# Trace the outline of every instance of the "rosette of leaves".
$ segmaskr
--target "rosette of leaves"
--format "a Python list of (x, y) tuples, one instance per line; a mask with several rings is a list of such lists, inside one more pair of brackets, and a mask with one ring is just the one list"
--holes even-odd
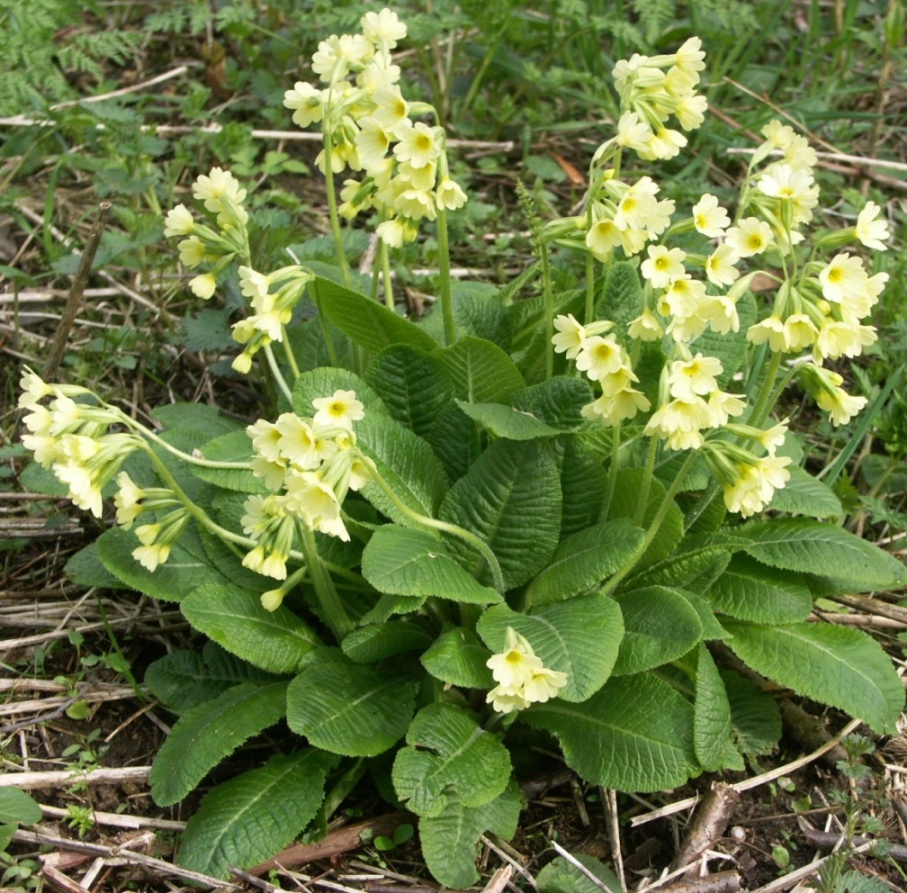
[[(229, 867), (259, 863), (309, 828), (318, 831), (342, 794), (369, 768), (390, 797), (416, 814), (426, 863), (440, 883), (460, 889), (477, 879), (472, 859), (482, 833), (514, 834), (522, 802), (512, 771), (511, 745), (535, 736), (554, 736), (568, 765), (590, 784), (643, 793), (677, 786), (704, 771), (743, 768), (743, 755), (770, 750), (781, 731), (774, 700), (717, 659), (713, 643), (722, 643), (766, 680), (863, 719), (875, 732), (891, 732), (904, 703), (903, 687), (882, 649), (862, 631), (808, 621), (817, 595), (889, 589), (904, 584), (904, 568), (895, 558), (822, 518), (841, 514), (834, 494), (802, 469), (782, 492), (786, 516), (741, 522), (713, 500), (707, 475), (695, 467), (681, 496), (669, 504), (654, 538), (644, 536), (678, 463), (660, 463), (641, 508), (641, 461), (633, 445), (642, 431), (628, 426), (613, 494), (605, 509), (611, 440), (582, 417), (591, 396), (588, 384), (559, 370), (545, 372), (545, 309), (541, 299), (509, 304), (492, 294), (455, 293), (459, 340), (443, 347), (432, 324), (407, 321), (363, 295), (319, 278), (318, 306), (330, 323), (336, 356), (357, 356), (361, 373), (321, 365), (324, 330), (316, 320), (301, 322), (292, 337), (314, 359), (294, 383), (294, 410), (306, 415), (314, 397), (352, 388), (366, 408), (357, 441), (396, 495), (396, 503), (374, 482), (346, 498), (349, 544), (317, 536), (320, 554), (336, 580), (355, 629), (340, 641), (333, 639), (305, 582), (271, 613), (259, 601), (274, 582), (242, 568), (241, 557), (205, 531), (190, 528), (166, 565), (150, 574), (132, 560), (133, 534), (108, 530), (76, 565), (86, 581), (102, 573), (154, 598), (178, 602), (189, 623), (211, 641), (202, 652), (172, 653), (149, 668), (147, 685), (178, 717), (151, 773), (152, 791), (160, 805), (179, 802), (243, 742), (285, 721), (297, 744), (209, 791), (186, 829), (178, 859), (189, 867), (226, 878)], [(545, 666), (568, 676), (558, 697), (503, 718), (492, 713), (485, 696), (494, 683), (485, 661), (502, 648), (508, 627), (525, 637)], [(179, 439), (210, 459), (250, 459), (252, 446), (242, 427), (213, 413), (176, 407), (160, 414), (164, 438)], [(225, 528), (238, 531), (243, 499), (264, 485), (242, 470), (173, 469), (191, 498)], [(631, 265), (617, 264), (599, 291), (618, 324), (640, 312), (640, 284)], [(466, 529), (487, 544), (499, 565), (499, 577), (469, 542), (414, 521), (414, 513)], [(747, 349), (743, 331), (711, 339), (728, 375), (742, 367)], [(653, 395), (664, 359), (656, 345), (638, 369), (641, 389)], [(557, 312), (580, 312), (581, 293), (555, 295)], [(154, 472), (136, 459), (135, 479)]]

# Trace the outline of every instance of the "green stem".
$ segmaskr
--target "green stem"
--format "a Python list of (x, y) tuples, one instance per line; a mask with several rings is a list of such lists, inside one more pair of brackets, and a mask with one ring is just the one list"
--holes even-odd
[(297, 526), (302, 551), (306, 565), (309, 569), (310, 577), (320, 605), (324, 613), (326, 621), (339, 643), (354, 629), (353, 625), (338, 594), (331, 578), (319, 556), (313, 532), (301, 521)]
[(595, 259), (591, 252), (586, 252), (586, 294), (584, 324), (588, 325), (593, 321), (594, 313), (595, 289)]
[(403, 502), (382, 477), (373, 462), (369, 461), (369, 465), (374, 481), (398, 509), (409, 518), (427, 527), (451, 534), (463, 540), (471, 545), (482, 555), (489, 567), (492, 574), (495, 590), (502, 594), (505, 590), (505, 586), (501, 569), (496, 557), (488, 545), (475, 534), (456, 525), (423, 515), (413, 510)]
[(664, 498), (648, 530), (642, 543), (626, 563), (601, 589), (602, 594), (607, 595), (612, 594), (621, 581), (629, 574), (646, 552), (654, 540), (676, 497), (688, 472), (692, 466), (697, 456), (696, 451), (691, 451), (677, 476), (666, 493)]
[(149, 429), (127, 416), (121, 413), (125, 423), (133, 430), (137, 431), (145, 438), (161, 447), (184, 462), (202, 467), (220, 469), (249, 470), (249, 462), (236, 462), (209, 460), (186, 453), (168, 443)]
[(619, 420), (612, 429), (611, 459), (608, 474), (607, 486), (602, 513), (602, 520), (607, 520), (616, 487), (620, 446), (620, 439), (621, 425)]
[(768, 370), (762, 386), (749, 423), (755, 427), (761, 427), (772, 406), (771, 401), (772, 392), (779, 372), (782, 360), (782, 352), (773, 350)]
[(281, 342), (282, 344), (287, 361), (295, 380), (300, 376), (300, 370), (293, 352), (290, 346), (285, 326), (283, 329), (283, 337)]
[(546, 378), (550, 379), (553, 375), (554, 365), (554, 346), (553, 342), (554, 332), (554, 301), (547, 244), (539, 237), (539, 253), (542, 269), (543, 286), (546, 310)]
[(351, 274), (343, 243), (341, 228), (334, 187), (334, 176), (332, 168), (333, 141), (330, 129), (326, 128), (323, 133), (324, 141), (324, 162), (327, 198), (331, 228), (344, 286), (349, 289), (352, 285)]
[(445, 208), (438, 208), (437, 215), (437, 232), (439, 256), (439, 288), (446, 347), (452, 345), (456, 339), (456, 329), (452, 306), (449, 243), (446, 213)]
[(292, 406), (292, 392), (287, 383), (280, 370), (270, 344), (266, 344), (263, 348), (265, 355), (274, 378), (287, 400)]
[(654, 475), (654, 470), (657, 453), (658, 442), (656, 437), (652, 436), (650, 440), (643, 480), (643, 488), (640, 494), (638, 503), (634, 519), (634, 524), (640, 527), (643, 521), (647, 507), (651, 482)]
[(393, 311), (395, 306), (389, 257), (389, 251), (388, 247), (385, 243), (381, 242), (379, 248), (381, 255), (381, 263), (385, 304), (387, 308)]

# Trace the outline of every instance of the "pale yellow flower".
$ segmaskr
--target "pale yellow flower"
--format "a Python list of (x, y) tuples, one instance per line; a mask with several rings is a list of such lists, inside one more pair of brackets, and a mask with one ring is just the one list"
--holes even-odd
[(876, 203), (869, 201), (859, 214), (854, 230), (855, 237), (866, 247), (882, 251), (887, 250), (886, 242), (890, 237), (887, 220), (877, 219), (882, 209)]
[(731, 222), (726, 210), (720, 205), (716, 196), (706, 193), (692, 209), (693, 220), (695, 229), (701, 234), (709, 238), (721, 237), (729, 226)]

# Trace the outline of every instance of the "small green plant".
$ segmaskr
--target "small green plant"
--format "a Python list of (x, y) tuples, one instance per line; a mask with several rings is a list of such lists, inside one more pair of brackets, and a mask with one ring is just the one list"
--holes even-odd
[[(88, 552), (127, 587), (172, 602), (210, 642), (203, 650), (172, 653), (149, 667), (145, 683), (179, 717), (154, 763), (150, 786), (160, 805), (178, 803), (243, 742), (284, 719), (299, 744), (210, 791), (182, 835), (180, 864), (218, 876), (265, 859), (308, 827), (317, 833), (368, 771), (417, 817), (423, 857), (439, 882), (458, 889), (476, 882), (475, 847), (483, 834), (512, 837), (523, 805), (511, 758), (530, 742), (558, 743), (568, 764), (589, 784), (636, 792), (675, 787), (701, 772), (737, 768), (777, 725), (777, 707), (740, 674), (720, 669), (707, 643), (723, 640), (750, 668), (782, 685), (891, 731), (904, 703), (903, 687), (881, 647), (859, 630), (807, 622), (815, 596), (893, 588), (907, 576), (895, 558), (827, 520), (844, 514), (837, 496), (804, 468), (786, 419), (772, 414), (794, 379), (836, 428), (866, 408), (832, 365), (859, 354), (877, 338), (867, 319), (888, 278), (869, 274), (858, 251), (885, 249), (889, 231), (871, 201), (845, 230), (813, 228), (815, 152), (794, 130), (774, 120), (746, 170), (733, 214), (710, 193), (680, 210), (651, 175), (679, 155), (707, 112), (697, 88), (705, 56), (694, 36), (673, 52), (616, 62), (616, 132), (594, 153), (583, 207), (569, 217), (541, 221), (524, 191), (537, 260), (507, 287), (456, 283), (450, 273), (450, 221), (468, 200), (451, 167), (438, 109), (403, 93), (393, 52), (407, 27), (388, 9), (364, 15), (359, 32), (325, 39), (312, 59), (318, 85), (298, 80), (283, 96), (297, 125), (320, 124), (333, 254), (329, 262), (292, 245), (276, 268), (255, 250), (260, 241), (244, 184), (220, 165), (194, 181), (192, 208), (181, 202), (165, 216), (165, 236), (176, 237), (190, 292), (204, 301), (227, 291), (244, 297), (245, 312), (232, 324), (233, 372), (270, 381), (277, 405), (248, 426), (197, 404), (161, 407), (154, 430), (79, 384), (52, 384), (27, 370), (22, 381), (26, 446), (80, 507), (101, 519), (106, 494), (113, 494), (117, 521)], [(399, 315), (393, 262), (431, 223), (437, 267), (434, 308), (423, 320)], [(371, 276), (353, 270), (344, 221), (358, 221), (377, 235)], [(775, 285), (762, 302), (749, 289), (757, 274)]]
[(38, 873), (41, 866), (35, 859), (16, 859), (6, 851), (19, 824), (31, 825), (41, 821), (42, 812), (37, 802), (25, 792), (13, 787), (1, 787), (0, 792), (0, 867), (6, 866), (0, 875), (0, 884), (4, 885), (4, 889), (25, 890), (40, 889), (42, 882)]

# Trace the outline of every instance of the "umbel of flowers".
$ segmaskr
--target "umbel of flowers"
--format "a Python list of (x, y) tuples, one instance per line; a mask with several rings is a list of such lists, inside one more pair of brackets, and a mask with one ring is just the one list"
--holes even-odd
[[(621, 423), (650, 412), (643, 430), (669, 450), (701, 452), (722, 488), (727, 509), (747, 517), (763, 509), (789, 478), (790, 457), (776, 454), (784, 442), (787, 420), (764, 427), (781, 389), (794, 375), (836, 426), (848, 422), (866, 403), (866, 398), (848, 395), (839, 374), (822, 366), (824, 361), (856, 356), (876, 340), (876, 330), (866, 322), (889, 276), (885, 273), (869, 276), (860, 257), (847, 251), (824, 259), (822, 253), (853, 240), (868, 248), (884, 251), (889, 233), (876, 204), (868, 202), (853, 227), (818, 238), (807, 257), (797, 252), (820, 196), (814, 180), (815, 152), (789, 127), (774, 120), (762, 130), (766, 140), (752, 155), (734, 220), (713, 194), (704, 194), (685, 219), (674, 219), (674, 201), (657, 199), (661, 187), (647, 175), (631, 182), (619, 179), (623, 149), (633, 150), (641, 159), (672, 158), (687, 142), (682, 133), (669, 127), (673, 115), (686, 132), (701, 125), (706, 101), (694, 92), (704, 65), (699, 38), (691, 38), (674, 55), (634, 56), (613, 70), (623, 110), (615, 136), (599, 147), (592, 162), (585, 214), (549, 223), (547, 236), (607, 264), (617, 257), (644, 256), (638, 268), (644, 280), (643, 311), (626, 326), (625, 344), (611, 320), (593, 320), (591, 290), (584, 324), (568, 314), (555, 318), (552, 342), (601, 393), (583, 414), (619, 431)], [(768, 314), (748, 327), (746, 339), (771, 351), (769, 370), (753, 402), (718, 385), (724, 371), (720, 359), (697, 350), (696, 340), (705, 333), (729, 334), (741, 329), (737, 306), (757, 274), (777, 284)], [(634, 363), (644, 342), (663, 343), (667, 357), (654, 401), (639, 389)], [(794, 360), (779, 384), (783, 358)], [(695, 232), (701, 243), (691, 251), (690, 236)]]

